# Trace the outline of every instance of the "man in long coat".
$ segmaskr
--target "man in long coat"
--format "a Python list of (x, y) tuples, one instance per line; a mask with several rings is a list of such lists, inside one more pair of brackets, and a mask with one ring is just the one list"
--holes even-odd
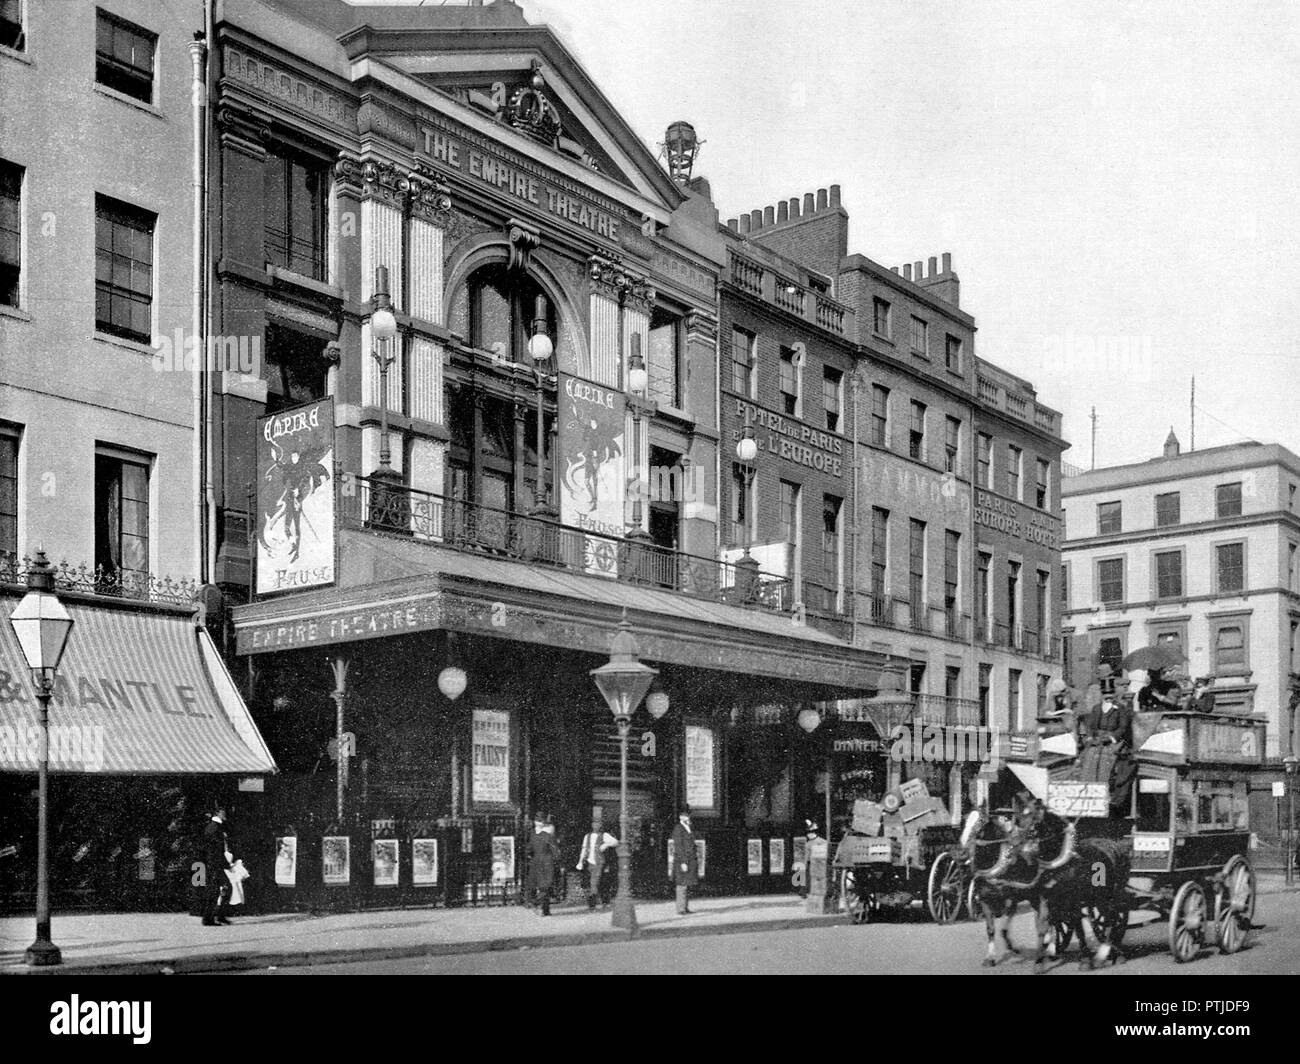
[(207, 926), (230, 923), (223, 913), (223, 902), (229, 894), (230, 883), (225, 871), (231, 867), (231, 856), (225, 828), (225, 810), (218, 807), (210, 818), (203, 831), (203, 846), (205, 883), (203, 896), (202, 923)]
[(1097, 767), (1099, 776), (1108, 782), (1110, 790), (1110, 810), (1112, 818), (1129, 816), (1133, 779), (1136, 773), (1136, 765), (1133, 759), (1133, 713), (1128, 705), (1110, 696), (1105, 696), (1083, 717), (1082, 726), (1085, 744), (1091, 749), (1091, 755), (1084, 753)]
[(534, 818), (534, 831), (529, 844), (529, 856), (528, 879), (531, 895), (540, 902), (541, 916), (549, 916), (551, 895), (553, 889), (559, 850), (553, 831), (548, 829), (544, 818), (539, 815)]
[(679, 814), (679, 823), (674, 826), (672, 836), (673, 862), (673, 878), (676, 890), (676, 908), (679, 915), (689, 914), (688, 897), (689, 888), (695, 886), (698, 881), (698, 857), (689, 812), (684, 811)]

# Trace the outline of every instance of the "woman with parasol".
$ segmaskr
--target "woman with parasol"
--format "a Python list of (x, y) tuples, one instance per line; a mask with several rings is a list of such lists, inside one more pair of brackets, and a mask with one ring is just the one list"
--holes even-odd
[(1164, 676), (1165, 671), (1175, 669), (1186, 661), (1184, 655), (1170, 644), (1166, 643), (1138, 648), (1124, 658), (1121, 664), (1124, 670), (1143, 669), (1147, 674), (1147, 683), (1138, 694), (1138, 710), (1145, 712), (1165, 712), (1181, 708), (1175, 693), (1179, 684)]

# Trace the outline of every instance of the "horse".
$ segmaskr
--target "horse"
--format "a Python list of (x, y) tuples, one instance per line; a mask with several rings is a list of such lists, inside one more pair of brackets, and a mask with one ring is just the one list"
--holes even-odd
[[(985, 917), (988, 946), (984, 966), (996, 966), (1009, 951), (1017, 953), (1009, 938), (1009, 922), (1019, 902), (1026, 901), (1035, 914), (1036, 932), (1035, 973), (1044, 972), (1047, 956), (1076, 936), (1086, 950), (1083, 922), (1088, 913), (1098, 945), (1096, 952), (1084, 960), (1081, 966), (1089, 969), (1120, 960), (1117, 945), (1127, 913), (1124, 897), (1128, 860), (1121, 846), (1109, 839), (1076, 840), (1075, 827), (1034, 800), (1021, 801), (1017, 809), (1001, 811), (992, 818), (979, 809), (969, 817), (961, 840), (970, 855), (977, 901)], [(1005, 949), (999, 953), (999, 937)]]

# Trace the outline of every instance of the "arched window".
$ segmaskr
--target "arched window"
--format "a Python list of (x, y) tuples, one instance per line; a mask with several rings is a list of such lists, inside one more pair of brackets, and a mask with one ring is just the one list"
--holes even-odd
[(554, 342), (557, 336), (554, 301), (547, 297), (538, 283), (526, 274), (509, 270), (504, 263), (493, 263), (475, 270), (457, 292), (452, 305), (449, 324), (451, 331), (467, 337), (471, 345), (492, 352), (509, 361), (530, 365), (526, 344), (533, 331), (540, 296), (542, 300), (546, 332)]

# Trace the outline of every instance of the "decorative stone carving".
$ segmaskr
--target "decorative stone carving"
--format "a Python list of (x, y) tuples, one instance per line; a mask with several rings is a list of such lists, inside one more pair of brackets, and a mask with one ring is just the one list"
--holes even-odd
[(532, 251), (541, 244), (540, 230), (528, 224), (512, 218), (506, 224), (507, 237), (510, 247), (510, 255), (509, 266), (510, 270), (527, 271)]
[(562, 131), (562, 123), (556, 108), (542, 91), (545, 84), (539, 61), (533, 60), (529, 83), (512, 93), (501, 113), (506, 123), (513, 128), (538, 141), (555, 148)]
[(628, 269), (621, 257), (608, 257), (594, 253), (588, 260), (588, 274), (593, 291), (638, 310), (648, 313), (653, 307), (658, 294), (645, 276)]
[(376, 160), (367, 160), (361, 167), (362, 191), (364, 197), (378, 199), (399, 208), (405, 207), (405, 198), (410, 186), (408, 178), (404, 170), (390, 163)]
[(273, 138), (271, 130), (254, 115), (224, 105), (217, 114), (216, 121), (223, 148), (232, 148), (257, 158), (262, 158), (266, 155), (267, 145)]
[(450, 188), (437, 172), (430, 168), (422, 165), (407, 174), (411, 215), (445, 227), (449, 219), (451, 208)]
[(718, 323), (716, 317), (698, 310), (692, 310), (685, 316), (686, 335), (687, 343), (695, 343), (711, 345), (715, 342), (718, 332)]
[(357, 196), (361, 195), (363, 185), (362, 164), (359, 158), (346, 151), (339, 151), (334, 167), (334, 177), (340, 194)]

